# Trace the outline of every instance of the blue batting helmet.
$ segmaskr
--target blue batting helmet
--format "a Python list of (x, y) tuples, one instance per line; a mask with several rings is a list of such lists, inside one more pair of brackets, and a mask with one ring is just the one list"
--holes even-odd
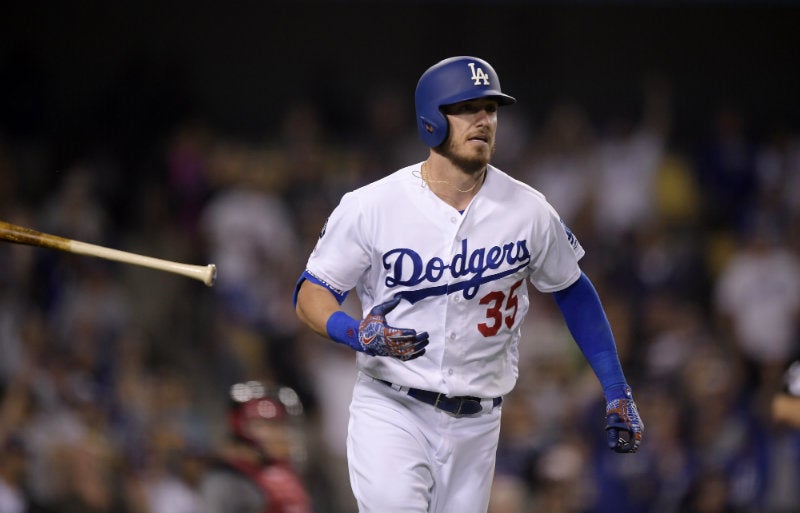
[(447, 119), (440, 109), (443, 106), (478, 98), (488, 97), (497, 100), (501, 106), (515, 103), (516, 99), (501, 92), (499, 79), (495, 71), (489, 63), (479, 58), (467, 56), (457, 56), (440, 61), (424, 72), (418, 82), (415, 97), (418, 131), (423, 142), (431, 147), (437, 147), (446, 139), (448, 131)]

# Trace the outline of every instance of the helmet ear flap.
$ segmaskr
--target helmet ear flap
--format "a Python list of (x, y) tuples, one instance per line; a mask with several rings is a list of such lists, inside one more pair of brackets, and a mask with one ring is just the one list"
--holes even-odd
[(437, 147), (446, 139), (448, 131), (448, 123), (446, 118), (443, 114), (439, 114), (437, 119), (432, 119), (428, 116), (420, 115), (418, 124), (420, 136), (425, 144), (431, 147)]

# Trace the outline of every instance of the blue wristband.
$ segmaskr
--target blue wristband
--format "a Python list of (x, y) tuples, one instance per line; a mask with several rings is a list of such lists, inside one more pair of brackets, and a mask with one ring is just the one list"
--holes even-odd
[(330, 338), (335, 341), (346, 345), (357, 351), (363, 352), (364, 351), (358, 339), (359, 321), (351, 317), (343, 311), (337, 311), (332, 314), (326, 323), (326, 330)]

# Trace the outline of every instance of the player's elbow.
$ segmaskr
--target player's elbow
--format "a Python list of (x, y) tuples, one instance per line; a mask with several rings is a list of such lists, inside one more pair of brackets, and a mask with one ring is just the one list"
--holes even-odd
[(309, 281), (305, 280), (298, 284), (294, 299), (296, 316), (304, 323), (308, 325), (310, 321), (309, 314), (310, 307), (309, 304), (310, 303), (308, 291), (308, 287)]

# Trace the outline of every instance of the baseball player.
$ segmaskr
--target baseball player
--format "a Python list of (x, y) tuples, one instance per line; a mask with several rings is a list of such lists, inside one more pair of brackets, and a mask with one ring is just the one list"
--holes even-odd
[(302, 406), (296, 393), (289, 387), (268, 388), (258, 380), (235, 384), (231, 388), (228, 422), (230, 430), (231, 440), (222, 450), (202, 479), (199, 488), (202, 501), (201, 513), (308, 513), (312, 511), (310, 497), (301, 478), (293, 464), (291, 450), (291, 433), (293, 421), (302, 414)]
[[(294, 299), (298, 317), (317, 333), (356, 349), (358, 374), (351, 404), (347, 443), (350, 482), (361, 512), (483, 512), (487, 510), (498, 442), (502, 399), (516, 383), (520, 326), (529, 308), (528, 283), (554, 297), (571, 332), (600, 381), (607, 401), (606, 432), (611, 450), (635, 453), (642, 439), (643, 426), (620, 364), (612, 332), (594, 287), (578, 265), (585, 250), (540, 193), (489, 164), (494, 151), (499, 108), (517, 101), (501, 91), (498, 75), (486, 60), (460, 55), (432, 65), (418, 80), (415, 97), (419, 136), (430, 149), (428, 158), (344, 195), (331, 214), (299, 280)], [(339, 307), (350, 290), (355, 289), (363, 309), (363, 319), (353, 319)]]

